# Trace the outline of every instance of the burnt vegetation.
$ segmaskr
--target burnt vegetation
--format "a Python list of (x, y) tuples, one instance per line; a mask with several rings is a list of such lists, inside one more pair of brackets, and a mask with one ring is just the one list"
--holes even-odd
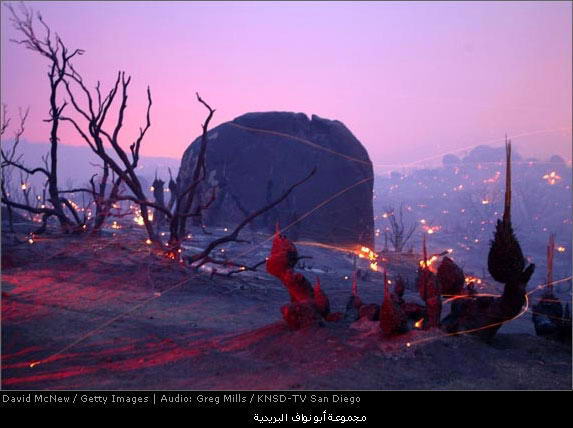
[[(504, 212), (496, 224), (487, 259), (487, 266), (492, 278), (504, 286), (502, 295), (481, 295), (446, 250), (438, 254), (428, 254), (426, 238), (434, 229), (426, 229), (422, 235), (422, 259), (417, 267), (414, 285), (420, 299), (406, 299), (407, 280), (391, 271), (383, 255), (403, 256), (419, 225), (408, 219), (405, 204), (385, 207), (385, 250), (379, 254), (366, 247), (348, 252), (367, 259), (371, 270), (382, 277), (383, 291), (379, 302), (364, 303), (358, 294), (358, 277), (365, 274), (355, 267), (352, 290), (344, 313), (332, 311), (330, 301), (317, 276), (314, 285), (296, 268), (301, 257), (294, 243), (277, 227), (268, 259), (248, 265), (223, 258), (216, 250), (228, 243), (248, 243), (240, 234), (252, 222), (279, 205), (316, 175), (317, 166), (283, 187), (275, 198), (268, 198), (266, 205), (245, 214), (244, 219), (220, 237), (214, 238), (200, 250), (183, 256), (183, 244), (189, 237), (189, 222), (195, 220), (201, 225), (202, 213), (216, 201), (218, 196), (214, 188), (205, 199), (200, 191), (207, 178), (207, 152), (210, 126), (216, 110), (196, 92), (196, 100), (205, 110), (206, 116), (202, 123), (197, 158), (192, 170), (192, 180), (184, 186), (170, 175), (168, 183), (156, 175), (149, 194), (147, 186), (137, 172), (141, 157), (140, 152), (152, 123), (153, 98), (151, 88), (147, 87), (145, 115), (135, 141), (125, 141), (122, 133), (126, 120), (131, 77), (124, 71), (118, 71), (108, 90), (98, 81), (95, 85), (86, 81), (74, 63), (85, 53), (82, 49), (71, 49), (44, 21), (42, 17), (24, 6), (17, 9), (8, 4), (11, 21), (21, 38), (13, 41), (44, 59), (48, 66), (49, 99), (47, 105), (50, 149), (39, 166), (27, 166), (18, 151), (28, 116), (28, 111), (19, 111), (19, 122), (11, 137), (4, 140), (0, 153), (2, 165), (1, 200), (6, 210), (11, 231), (16, 216), (40, 217), (40, 225), (31, 236), (47, 233), (55, 225), (63, 235), (82, 234), (87, 239), (100, 235), (110, 219), (138, 213), (149, 244), (158, 257), (189, 265), (197, 269), (208, 263), (229, 268), (228, 276), (255, 271), (262, 266), (286, 288), (291, 300), (280, 309), (287, 326), (294, 330), (332, 322), (352, 323), (362, 320), (376, 323), (383, 338), (396, 337), (415, 330), (433, 330), (453, 334), (471, 333), (490, 341), (503, 324), (519, 316), (528, 305), (527, 286), (535, 270), (535, 265), (527, 262), (512, 223), (511, 141), (506, 141), (506, 162)], [(101, 171), (81, 187), (63, 187), (58, 177), (59, 150), (61, 126), (70, 126), (98, 159)], [(564, 341), (571, 330), (570, 308), (564, 307), (552, 291), (554, 238), (550, 238), (547, 253), (548, 263), (547, 288), (541, 300), (533, 309), (536, 334)], [(3, 105), (0, 131), (4, 139), (8, 135), (12, 119)], [(29, 178), (36, 175), (44, 177), (44, 187), (38, 190), (28, 185)], [(441, 317), (446, 301), (451, 302), (449, 315)], [(94, 206), (94, 215), (87, 216), (86, 207)], [(70, 198), (71, 194), (81, 194), (81, 202)], [(163, 227), (168, 227), (168, 234), (160, 232)], [(168, 189), (169, 201), (164, 199)]]

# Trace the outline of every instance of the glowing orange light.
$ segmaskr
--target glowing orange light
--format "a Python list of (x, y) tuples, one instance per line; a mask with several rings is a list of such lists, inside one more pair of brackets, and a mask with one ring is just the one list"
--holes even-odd
[(420, 260), (419, 263), (420, 267), (423, 268), (431, 268), (433, 263), (438, 260), (439, 257), (437, 255), (433, 255), (426, 261), (426, 265), (424, 265), (424, 260)]
[(565, 252), (566, 250), (566, 248), (562, 246), (559, 246), (556, 248), (558, 252)]
[(149, 245), (153, 242), (149, 239), (148, 239), (144, 242), (148, 245)]
[(468, 284), (472, 282), (473, 282), (479, 285), (480, 284), (482, 284), (482, 280), (479, 278), (474, 276), (468, 275), (466, 275), (465, 278), (465, 283)]
[(490, 179), (483, 180), (483, 183), (492, 183), (497, 182), (500, 177), (501, 174), (498, 170), (493, 177), (489, 178)]
[[(134, 222), (136, 223), (141, 226), (145, 225), (143, 217), (140, 211), (138, 211), (135, 213)], [(148, 213), (148, 219), (150, 222), (153, 221), (153, 213)]]
[(547, 174), (542, 177), (544, 179), (549, 183), (547, 184), (553, 185), (562, 178), (554, 171), (550, 172), (552, 173)]
[(21, 188), (22, 190), (26, 190), (28, 187), (29, 186), (25, 183), (22, 183)]
[(423, 324), (424, 318), (421, 318), (421, 319), (416, 322), (415, 321), (414, 327), (417, 328), (421, 328), (422, 324)]
[(484, 205), (486, 205), (490, 203), (490, 202), (489, 200), (485, 199), (480, 202)]
[[(424, 224), (424, 226), (422, 226), (422, 228), (425, 232), (429, 234), (433, 234), (439, 231), (442, 227), (440, 226), (431, 226)], [(424, 221), (425, 223), (425, 220)]]
[(374, 271), (378, 271), (378, 254), (369, 248), (365, 246), (362, 246), (357, 254), (360, 258), (368, 258), (370, 262), (370, 269)]

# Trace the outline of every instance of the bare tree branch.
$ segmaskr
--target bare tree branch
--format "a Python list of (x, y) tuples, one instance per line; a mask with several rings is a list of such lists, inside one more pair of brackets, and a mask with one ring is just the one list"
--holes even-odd
[(278, 198), (269, 204), (246, 217), (234, 230), (233, 232), (227, 235), (213, 241), (200, 253), (189, 257), (189, 262), (192, 263), (200, 260), (206, 257), (217, 247), (227, 242), (236, 241), (241, 230), (254, 219), (260, 215), (271, 209), (288, 197), (288, 196), (294, 189), (308, 180), (316, 173), (317, 168), (315, 167), (306, 177), (291, 186)]

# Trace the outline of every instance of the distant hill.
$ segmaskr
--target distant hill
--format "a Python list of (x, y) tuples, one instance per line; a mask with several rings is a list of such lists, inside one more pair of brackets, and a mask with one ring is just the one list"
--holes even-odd
[[(99, 175), (101, 162), (88, 146), (75, 146), (60, 144), (59, 149), (59, 178), (62, 188), (82, 185), (86, 183), (94, 173)], [(181, 160), (167, 157), (151, 157), (141, 156), (137, 173), (151, 183), (157, 170), (157, 175), (165, 180), (169, 178), (168, 168), (171, 168), (173, 176), (177, 176)], [(43, 166), (42, 158), (49, 150), (49, 143), (33, 143), (21, 141), (18, 152), (23, 155), (22, 162), (29, 167)], [(36, 184), (41, 182), (45, 179), (37, 173), (35, 178), (30, 180), (31, 184)], [(14, 180), (19, 180), (18, 174)]]

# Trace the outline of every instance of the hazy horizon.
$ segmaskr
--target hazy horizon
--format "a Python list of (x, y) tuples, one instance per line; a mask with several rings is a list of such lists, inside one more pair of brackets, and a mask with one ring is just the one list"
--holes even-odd
[[(180, 159), (187, 146), (198, 136), (206, 113), (193, 96), (198, 91), (216, 110), (212, 127), (251, 111), (293, 111), (342, 121), (367, 148), (376, 170), (414, 164), (429, 158), (438, 162), (445, 153), (455, 153), (481, 144), (500, 145), (506, 132), (525, 157), (547, 158), (555, 153), (571, 161), (571, 57), (571, 2), (245, 2), (31, 2), (27, 4), (41, 13), (54, 32), (58, 32), (69, 48), (83, 48), (87, 52), (73, 62), (92, 88), (98, 79), (108, 89), (120, 69), (132, 75), (124, 143), (130, 144), (145, 115), (145, 87), (149, 84), (153, 94), (152, 127), (142, 147), (142, 155)], [(47, 116), (47, 63), (41, 57), (7, 40), (18, 37), (8, 20), (8, 11), (2, 6), (2, 100), (16, 117), (18, 107), (31, 107), (25, 138), (31, 142), (47, 142), (48, 125), (40, 121)], [(84, 145), (67, 125), (61, 131), (62, 144)]]

